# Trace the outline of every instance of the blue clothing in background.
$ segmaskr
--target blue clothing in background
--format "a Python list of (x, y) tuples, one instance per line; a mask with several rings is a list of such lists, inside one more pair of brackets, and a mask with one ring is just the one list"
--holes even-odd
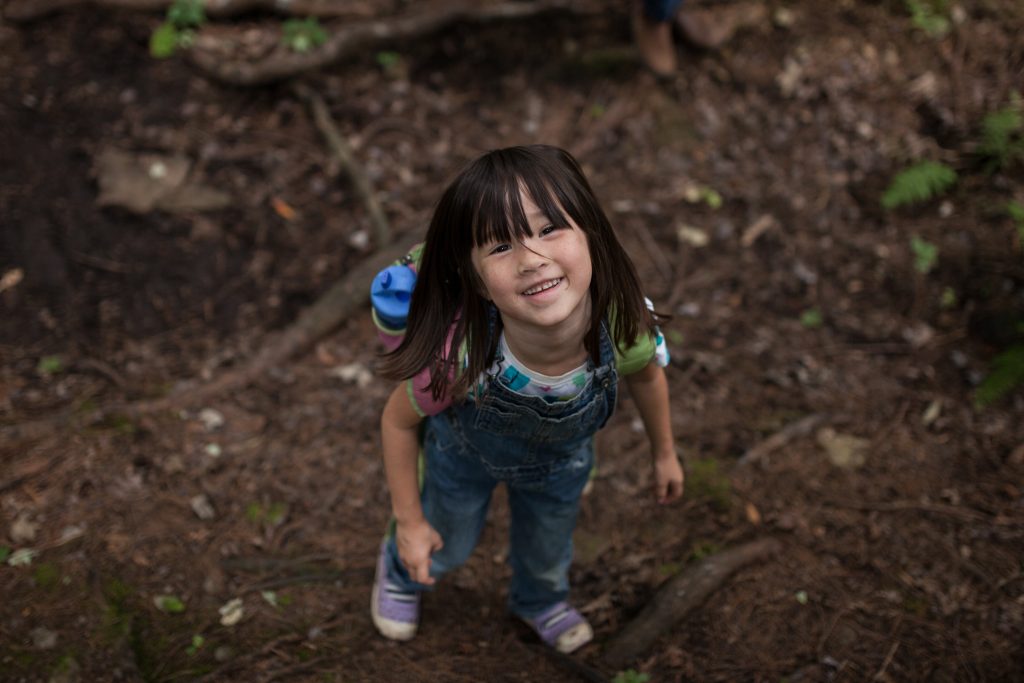
[(674, 15), (682, 3), (682, 0), (644, 0), (643, 5), (644, 13), (649, 20), (653, 22), (662, 22), (669, 21)]

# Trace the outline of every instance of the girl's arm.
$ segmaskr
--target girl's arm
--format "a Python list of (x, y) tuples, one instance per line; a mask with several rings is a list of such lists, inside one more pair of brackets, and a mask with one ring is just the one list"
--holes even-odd
[(413, 581), (425, 584), (434, 584), (434, 579), (429, 576), (431, 553), (441, 548), (443, 544), (441, 537), (430, 525), (424, 517), (420, 497), (417, 466), (419, 453), (418, 428), (421, 418), (413, 408), (406, 392), (406, 387), (403, 382), (392, 393), (385, 406), (381, 420), (382, 449), (387, 482), (391, 497), (393, 515), (396, 521), (396, 539), (399, 555)]
[(668, 383), (663, 369), (652, 360), (644, 369), (625, 377), (632, 396), (637, 406), (650, 442), (655, 472), (656, 495), (658, 502), (663, 504), (671, 502), (683, 496), (684, 473), (676, 453), (670, 418)]

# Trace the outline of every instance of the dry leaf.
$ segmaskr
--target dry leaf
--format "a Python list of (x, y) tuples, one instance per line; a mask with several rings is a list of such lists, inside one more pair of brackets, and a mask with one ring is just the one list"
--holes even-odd
[(287, 221), (294, 221), (297, 215), (295, 209), (291, 207), (288, 203), (278, 197), (274, 197), (271, 201), (272, 207), (278, 215)]

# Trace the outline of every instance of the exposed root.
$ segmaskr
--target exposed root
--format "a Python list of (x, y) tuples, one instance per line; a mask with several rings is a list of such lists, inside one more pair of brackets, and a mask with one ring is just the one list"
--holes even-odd
[(725, 582), (727, 578), (744, 565), (774, 554), (782, 547), (778, 540), (765, 538), (707, 557), (668, 581), (660, 588), (640, 614), (609, 642), (605, 652), (605, 661), (616, 670), (622, 669), (648, 649), (655, 640), (702, 603)]

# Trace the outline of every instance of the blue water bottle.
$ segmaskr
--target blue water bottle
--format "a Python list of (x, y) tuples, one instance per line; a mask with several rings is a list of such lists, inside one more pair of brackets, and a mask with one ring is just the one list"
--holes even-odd
[(405, 329), (411, 296), (416, 282), (416, 274), (408, 265), (397, 264), (388, 267), (377, 274), (373, 281), (371, 289), (371, 301), (380, 322), (389, 328), (395, 330)]

